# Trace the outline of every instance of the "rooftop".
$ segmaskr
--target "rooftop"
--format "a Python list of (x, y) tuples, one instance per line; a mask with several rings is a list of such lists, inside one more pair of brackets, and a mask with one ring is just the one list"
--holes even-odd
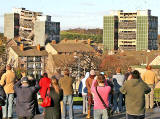
[(54, 61), (55, 66), (60, 67), (65, 65), (69, 65), (73, 63), (75, 60), (74, 55), (52, 55), (52, 57)]
[[(73, 40), (67, 40), (69, 39), (65, 40), (66, 39), (62, 40), (61, 39), (60, 44), (65, 43), (66, 44), (70, 44), (81, 43), (88, 44), (88, 40), (75, 40), (77, 39)], [(92, 39), (91, 42), (93, 42)]]
[(41, 46), (40, 51), (36, 49), (38, 48), (35, 46), (28, 47), (24, 47), (24, 50), (23, 51), (19, 49), (21, 48), (18, 46), (12, 46), (11, 48), (15, 51), (18, 56), (47, 56), (48, 54), (43, 46), (42, 48)]
[(81, 43), (76, 43), (72, 44), (53, 44), (55, 45), (51, 44), (54, 49), (58, 52), (95, 52), (94, 47), (93, 49), (90, 45)]

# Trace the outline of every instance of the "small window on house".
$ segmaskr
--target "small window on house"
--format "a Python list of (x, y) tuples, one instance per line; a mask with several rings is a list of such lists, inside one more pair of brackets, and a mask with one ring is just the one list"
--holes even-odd
[(41, 60), (41, 56), (36, 56), (35, 59), (36, 62), (40, 62)]
[(34, 63), (27, 63), (27, 69), (33, 69), (34, 67)]
[(21, 64), (21, 68), (24, 68), (25, 65), (23, 64)]
[(36, 69), (40, 69), (41, 67), (41, 63), (36, 63)]
[(34, 57), (27, 57), (27, 61), (30, 62), (34, 61)]

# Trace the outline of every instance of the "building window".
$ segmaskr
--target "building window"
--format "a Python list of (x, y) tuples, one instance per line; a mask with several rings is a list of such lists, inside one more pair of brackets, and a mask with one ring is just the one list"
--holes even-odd
[(27, 62), (33, 62), (34, 61), (34, 57), (27, 57)]
[(21, 68), (24, 68), (24, 64), (21, 64)]
[(28, 63), (27, 65), (27, 69), (33, 69), (34, 67), (34, 63)]
[(33, 72), (35, 71), (32, 70), (27, 70), (27, 74), (29, 75), (34, 74)]
[(41, 63), (36, 63), (36, 69), (40, 69), (41, 67)]
[(40, 62), (41, 61), (41, 57), (40, 56), (36, 56), (35, 59), (36, 62)]

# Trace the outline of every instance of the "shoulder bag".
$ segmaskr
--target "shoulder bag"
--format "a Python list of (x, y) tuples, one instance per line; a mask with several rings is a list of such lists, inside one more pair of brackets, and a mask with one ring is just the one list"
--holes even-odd
[(96, 88), (96, 92), (98, 95), (98, 96), (106, 110), (107, 110), (108, 115), (110, 118), (111, 113), (110, 112), (111, 110), (106, 104), (98, 92), (97, 87)]
[(51, 106), (51, 101), (50, 92), (50, 88), (47, 88), (46, 92), (45, 97), (43, 100), (42, 104), (40, 105), (43, 107), (47, 107)]

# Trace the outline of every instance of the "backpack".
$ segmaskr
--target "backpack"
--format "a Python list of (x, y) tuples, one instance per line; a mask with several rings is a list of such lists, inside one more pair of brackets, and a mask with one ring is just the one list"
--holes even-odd
[(83, 90), (84, 93), (88, 93), (88, 90), (86, 86)]
[(2, 86), (0, 86), (0, 106), (4, 106), (5, 105), (5, 101), (6, 95), (4, 90)]
[(5, 104), (5, 100), (1, 95), (0, 97), (0, 106), (4, 106)]

